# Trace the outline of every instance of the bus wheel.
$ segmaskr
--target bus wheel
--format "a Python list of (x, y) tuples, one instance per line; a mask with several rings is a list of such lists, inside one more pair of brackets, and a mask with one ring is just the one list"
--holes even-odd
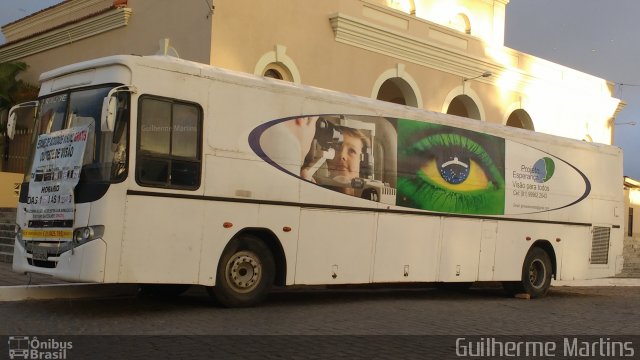
[(522, 280), (519, 282), (503, 282), (503, 286), (507, 293), (514, 295), (520, 293), (524, 293), (529, 294), (531, 298), (539, 298), (545, 296), (549, 289), (551, 282), (552, 270), (551, 261), (546, 251), (539, 247), (534, 247), (529, 252), (525, 258), (522, 271)]
[(270, 249), (258, 238), (251, 236), (245, 236), (229, 244), (223, 253), (218, 266), (216, 285), (212, 288), (213, 294), (222, 305), (228, 307), (240, 307), (253, 306), (264, 299), (274, 282), (275, 272), (275, 264)]
[(537, 298), (545, 296), (549, 289), (551, 283), (552, 269), (550, 258), (546, 251), (539, 247), (535, 247), (530, 250), (525, 259), (522, 275), (522, 284), (526, 293), (527, 293), (533, 298)]

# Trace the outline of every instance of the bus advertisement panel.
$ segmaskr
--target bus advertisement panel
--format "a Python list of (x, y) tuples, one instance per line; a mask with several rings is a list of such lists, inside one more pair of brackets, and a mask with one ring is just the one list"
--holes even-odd
[[(253, 138), (260, 140), (252, 144), (254, 151), (273, 166), (301, 179), (341, 193), (391, 205), (436, 212), (475, 215), (509, 215), (547, 212), (570, 206), (584, 200), (589, 194), (591, 187), (589, 180), (582, 171), (570, 163), (539, 149), (492, 135), (455, 127), (405, 119), (347, 115), (322, 115), (272, 121), (255, 129)], [(292, 154), (298, 154), (301, 147), (305, 152), (301, 162), (291, 158)], [(300, 134), (300, 143), (289, 141), (291, 131)]]

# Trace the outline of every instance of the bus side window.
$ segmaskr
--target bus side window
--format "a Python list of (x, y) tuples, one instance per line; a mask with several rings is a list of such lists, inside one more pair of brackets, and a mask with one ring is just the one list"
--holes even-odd
[(185, 189), (197, 189), (200, 184), (201, 162), (202, 112), (199, 106), (170, 99), (146, 97), (142, 97), (140, 101), (136, 174), (136, 181), (143, 186), (152, 186)]

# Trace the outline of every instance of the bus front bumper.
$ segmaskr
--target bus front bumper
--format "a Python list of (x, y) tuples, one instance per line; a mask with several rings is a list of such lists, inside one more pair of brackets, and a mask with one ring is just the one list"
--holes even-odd
[(61, 254), (57, 257), (50, 256), (47, 261), (42, 261), (34, 260), (31, 254), (27, 252), (20, 242), (15, 240), (13, 262), (13, 271), (21, 273), (34, 273), (50, 275), (56, 278), (63, 280), (77, 282), (88, 282), (103, 283), (107, 246), (103, 239), (96, 239)]

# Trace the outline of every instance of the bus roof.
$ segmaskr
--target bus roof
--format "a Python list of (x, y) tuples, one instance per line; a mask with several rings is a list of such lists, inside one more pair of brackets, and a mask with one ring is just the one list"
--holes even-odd
[(567, 142), (576, 146), (597, 147), (604, 151), (622, 152), (620, 148), (611, 145), (587, 142), (549, 134), (506, 126), (496, 123), (476, 120), (409, 106), (396, 104), (357, 95), (349, 94), (327, 89), (258, 76), (252, 74), (220, 68), (210, 65), (165, 55), (142, 56), (138, 55), (113, 55), (68, 65), (43, 73), (39, 79), (41, 83), (70, 74), (97, 68), (118, 65), (122, 65), (132, 69), (138, 66), (154, 68), (206, 78), (224, 79), (230, 82), (249, 84), (255, 86), (259, 84), (282, 91), (289, 89), (293, 91), (305, 91), (308, 96), (329, 97), (335, 100), (349, 101), (362, 106), (374, 107), (383, 116), (391, 116), (411, 118), (418, 120), (436, 121), (443, 124), (482, 131), (490, 130), (490, 132), (505, 137), (515, 136), (523, 139), (535, 137), (542, 141), (552, 143), (562, 143)]

